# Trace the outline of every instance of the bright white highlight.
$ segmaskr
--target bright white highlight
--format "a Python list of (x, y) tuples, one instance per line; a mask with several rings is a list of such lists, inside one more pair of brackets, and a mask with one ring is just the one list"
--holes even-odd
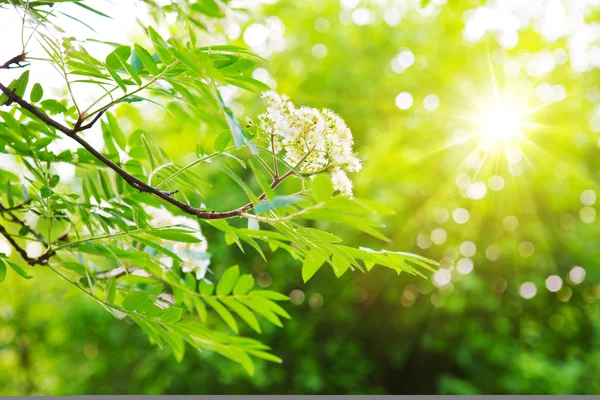
[(488, 113), (485, 117), (485, 124), (486, 136), (493, 141), (501, 140), (505, 140), (518, 132), (519, 125), (522, 123), (521, 118), (521, 113), (515, 107), (499, 106)]

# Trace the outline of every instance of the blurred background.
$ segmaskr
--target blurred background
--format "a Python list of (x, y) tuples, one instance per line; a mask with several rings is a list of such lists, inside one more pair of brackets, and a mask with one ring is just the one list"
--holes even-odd
[[(215, 272), (238, 263), (243, 272), (253, 272), (260, 286), (290, 294), (291, 302), (286, 308), (293, 317), (282, 329), (266, 325), (262, 337), (284, 361), (282, 365), (260, 363), (253, 378), (218, 354), (189, 352), (181, 363), (149, 343), (146, 335), (133, 325), (117, 320), (43, 268), (34, 270), (35, 279), (27, 281), (10, 276), (0, 290), (0, 394), (302, 394), (320, 393), (335, 394), (596, 394), (600, 393), (600, 267), (598, 210), (600, 130), (600, 0), (307, 0), (234, 1), (250, 10), (229, 18), (221, 33), (237, 44), (249, 47), (267, 59), (253, 75), (299, 104), (334, 109), (352, 129), (364, 169), (354, 176), (356, 197), (374, 199), (396, 210), (396, 215), (386, 218), (384, 232), (392, 241), (383, 244), (368, 236), (323, 225), (353, 245), (414, 252), (439, 261), (441, 268), (425, 280), (378, 267), (366, 274), (349, 272), (339, 279), (325, 267), (307, 285), (302, 282), (299, 264), (282, 252), (274, 252), (266, 265), (257, 253), (228, 246), (219, 232), (204, 224)], [(170, 157), (190, 161), (197, 142), (212, 144), (216, 135), (209, 127), (183, 117), (173, 105), (172, 115), (157, 108), (124, 105), (116, 111), (125, 130), (139, 127), (159, 137)], [(206, 204), (237, 205), (244, 200), (237, 195), (232, 181), (211, 167), (199, 171), (219, 189), (207, 194)], [(226, 87), (221, 91), (238, 118), (255, 117), (265, 107), (258, 95)], [(137, 16), (135, 7), (98, 31), (135, 39), (141, 34), (123, 28), (122, 18)], [(167, 15), (162, 32), (177, 32), (177, 16)], [(0, 251), (7, 252), (6, 244), (0, 241)]]

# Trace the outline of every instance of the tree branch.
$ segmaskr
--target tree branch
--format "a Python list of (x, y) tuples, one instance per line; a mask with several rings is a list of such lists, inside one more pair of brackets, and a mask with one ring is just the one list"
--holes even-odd
[(11, 219), (8, 221), (16, 223), (22, 226), (27, 228), (33, 235), (37, 240), (45, 244), (46, 244), (43, 236), (39, 234), (28, 226), (25, 222), (18, 218), (12, 211), (21, 209), (25, 206), (31, 202), (31, 200), (24, 201), (25, 202), (13, 207), (7, 208), (0, 202), (0, 215), (4, 216), (4, 214), (8, 214)]
[[(106, 109), (104, 108), (99, 111), (89, 124), (81, 125), (85, 118), (80, 117), (72, 129), (51, 118), (41, 110), (28, 102), (0, 83), (0, 89), (8, 98), (8, 103), (16, 103), (21, 107), (29, 112), (47, 125), (63, 133), (77, 142), (98, 160), (105, 165), (114, 171), (132, 187), (142, 192), (154, 195), (168, 202), (187, 214), (195, 216), (200, 219), (212, 220), (213, 219), (225, 219), (239, 216), (253, 207), (253, 203), (249, 203), (239, 208), (230, 211), (220, 212), (209, 210), (199, 209), (175, 199), (171, 196), (175, 193), (172, 191), (162, 191), (132, 175), (127, 172), (117, 164), (109, 159), (93, 147), (77, 133), (89, 129), (99, 120)], [(294, 171), (288, 171), (288, 173), (276, 178), (271, 185), (273, 189), (279, 185), (283, 180), (291, 175)], [(21, 55), (10, 60), (4, 65), (9, 65), (16, 62), (12, 60), (25, 56)], [(264, 192), (258, 199), (262, 201), (267, 197)]]
[(5, 226), (0, 225), (0, 234), (6, 238), (6, 239), (25, 261), (30, 265), (47, 265), (50, 258), (55, 254), (54, 250), (49, 249), (43, 254), (40, 257), (34, 258), (29, 257), (26, 251), (19, 245), (8, 231), (3, 227)]
[(6, 62), (4, 64), (0, 65), (0, 69), (11, 69), (22, 68), (26, 67), (31, 64), (28, 63), (24, 64), (26, 59), (27, 53), (22, 53), (10, 59)]

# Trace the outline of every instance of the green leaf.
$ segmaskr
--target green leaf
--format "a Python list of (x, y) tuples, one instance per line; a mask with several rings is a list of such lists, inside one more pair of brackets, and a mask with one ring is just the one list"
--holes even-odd
[(224, 12), (220, 8), (218, 4), (217, 4), (215, 0), (202, 0), (192, 5), (192, 10), (206, 15), (210, 17), (217, 18), (221, 18), (225, 16)]
[(195, 236), (191, 235), (189, 230), (180, 229), (176, 228), (166, 228), (164, 229), (159, 229), (153, 230), (146, 232), (147, 234), (168, 240), (187, 243), (198, 243), (202, 240)]
[(229, 295), (234, 287), (239, 276), (239, 269), (237, 265), (227, 269), (221, 278), (216, 288), (216, 295), (222, 296)]
[(35, 83), (33, 87), (32, 88), (30, 95), (30, 99), (32, 103), (35, 103), (41, 100), (43, 96), (43, 89), (42, 87), (39, 83)]
[(18, 96), (22, 98), (23, 98), (24, 95), (28, 84), (29, 78), (29, 70), (26, 70), (17, 80), (14, 89), (14, 93)]
[(270, 309), (264, 306), (264, 304), (254, 298), (244, 298), (239, 300), (241, 302), (250, 308), (256, 313), (262, 316), (266, 319), (271, 323), (279, 327), (283, 327), (281, 321), (277, 315)]
[(13, 207), (14, 205), (14, 199), (12, 193), (12, 186), (9, 180), (6, 183), (6, 196), (9, 207)]
[(107, 69), (109, 73), (113, 79), (122, 90), (125, 93), (127, 93), (127, 88), (124, 82), (118, 73), (107, 65)]
[(46, 198), (50, 197), (53, 193), (52, 189), (51, 188), (47, 186), (43, 186), (40, 191), (40, 194), (42, 198)]
[(158, 56), (163, 63), (163, 64), (167, 65), (171, 63), (172, 59), (167, 43), (164, 40), (152, 27), (148, 27), (148, 32), (153, 43)]
[(329, 254), (325, 251), (316, 247), (310, 250), (303, 263), (302, 270), (302, 275), (304, 282), (307, 282), (320, 268), (328, 258)]
[(119, 126), (117, 117), (113, 114), (107, 111), (106, 115), (108, 123), (108, 127), (110, 128), (110, 132), (115, 140), (119, 147), (124, 150), (127, 144), (127, 140), (123, 132)]
[(266, 195), (267, 199), (272, 200), (275, 198), (275, 194), (273, 190), (269, 184), (264, 178), (264, 177), (259, 169), (253, 161), (249, 159), (249, 164), (258, 182), (261, 189)]
[(305, 199), (299, 196), (289, 195), (291, 196), (279, 196), (275, 197), (272, 201), (268, 202), (264, 202), (257, 205), (254, 208), (255, 213), (262, 213), (268, 211), (286, 207), (298, 202), (304, 201)]
[(206, 303), (214, 309), (217, 313), (230, 328), (237, 334), (239, 333), (238, 326), (234, 318), (230, 312), (217, 300), (209, 297), (205, 299)]
[(146, 307), (150, 301), (147, 293), (140, 291), (132, 291), (125, 297), (122, 303), (123, 308), (127, 310), (133, 311), (140, 310)]
[(18, 265), (7, 259), (5, 259), (4, 262), (19, 275), (24, 278), (27, 279), (31, 279), (34, 277), (30, 275)]
[(114, 302), (116, 294), (116, 281), (115, 277), (111, 277), (107, 282), (105, 289), (105, 298), (104, 296), (105, 302), (112, 304)]
[(174, 333), (165, 330), (161, 328), (157, 329), (161, 336), (164, 340), (171, 348), (175, 357), (178, 362), (182, 361), (185, 351), (185, 345), (182, 338)]
[(235, 117), (232, 112), (225, 104), (218, 90), (215, 90), (215, 96), (217, 100), (222, 112), (225, 117), (233, 138), (234, 142), (238, 149), (242, 147), (245, 143), (253, 154), (258, 154), (258, 150), (254, 144), (248, 139), (244, 135), (241, 127), (239, 123)]
[(213, 147), (214, 145), (214, 150), (217, 152), (223, 152), (227, 147), (231, 140), (231, 136), (230, 132), (226, 131), (222, 131), (216, 138)]
[(259, 324), (254, 314), (244, 305), (240, 303), (234, 299), (228, 298), (224, 298), (220, 300), (227, 306), (232, 309), (235, 313), (239, 315), (241, 319), (245, 322), (254, 330), (258, 333), (261, 333), (261, 329)]
[(192, 297), (193, 302), (201, 321), (206, 323), (207, 315), (207, 310), (205, 305), (203, 301), (197, 297)]
[(56, 100), (52, 99), (48, 99), (41, 102), (42, 109), (49, 112), (50, 114), (54, 115), (64, 113), (67, 111), (67, 107), (60, 103)]
[(127, 58), (123, 58), (118, 54), (116, 54), (116, 55), (123, 66), (134, 81), (140, 86), (142, 85), (142, 81), (141, 79), (133, 67), (127, 62)]
[(314, 177), (312, 184), (312, 188), (315, 199), (319, 202), (325, 202), (329, 200), (333, 192), (333, 185), (331, 180), (329, 176), (325, 174), (319, 174)]
[(142, 47), (134, 43), (134, 50), (137, 55), (146, 69), (147, 69), (150, 74), (155, 75), (159, 75), (160, 71), (156, 63), (148, 51)]
[(233, 294), (236, 295), (244, 295), (248, 293), (253, 287), (255, 283), (255, 281), (252, 275), (250, 274), (243, 274), (238, 280), (233, 290)]
[(209, 296), (213, 294), (215, 287), (215, 285), (209, 282), (205, 279), (203, 279), (202, 281), (201, 279), (199, 286), (200, 292), (202, 295)]
[(287, 319), (291, 319), (291, 316), (280, 306), (274, 302), (268, 299), (261, 297), (253, 297), (248, 299), (255, 304), (256, 309), (267, 309), (277, 314), (278, 315)]
[(3, 282), (5, 279), (7, 272), (7, 268), (4, 262), (0, 258), (0, 282)]
[(171, 324), (175, 323), (181, 319), (182, 315), (183, 309), (179, 307), (171, 307), (166, 309), (160, 317), (162, 322), (166, 323)]
[(256, 350), (249, 350), (248, 353), (258, 358), (277, 363), (282, 363), (282, 359), (270, 353), (264, 351)]
[(250, 296), (261, 297), (272, 300), (277, 301), (288, 301), (289, 297), (280, 293), (274, 291), (266, 290), (254, 290), (256, 291), (251, 291), (249, 294)]
[[(230, 84), (252, 92), (258, 93), (271, 90), (269, 86), (262, 82), (253, 78), (240, 75), (234, 76), (227, 76), (225, 79), (226, 82)], [(234, 66), (238, 64), (237, 62)]]
[(152, 321), (148, 321), (136, 316), (130, 315), (130, 317), (137, 325), (141, 327), (144, 332), (148, 335), (150, 339), (162, 349), (163, 345), (161, 337), (159, 332), (162, 328), (156, 323)]
[(190, 291), (195, 292), (196, 292), (197, 288), (197, 282), (195, 278), (193, 273), (186, 273), (185, 276), (185, 282), (186, 286)]
[(118, 46), (114, 51), (107, 55), (105, 62), (107, 66), (111, 69), (116, 70), (122, 68), (122, 60), (128, 60), (131, 54), (131, 48), (128, 46)]
[(351, 263), (347, 258), (339, 256), (338, 254), (334, 254), (332, 257), (332, 264), (335, 275), (339, 278), (340, 277), (346, 272), (349, 267)]

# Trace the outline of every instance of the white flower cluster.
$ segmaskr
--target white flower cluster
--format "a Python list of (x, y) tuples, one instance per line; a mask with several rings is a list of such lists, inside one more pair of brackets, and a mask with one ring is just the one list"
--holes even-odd
[(272, 140), (274, 153), (284, 151), (284, 160), (304, 174), (314, 174), (328, 171), (332, 172), (332, 179), (335, 189), (340, 191), (344, 195), (352, 197), (352, 181), (347, 177), (346, 172), (358, 172), (361, 168), (361, 162), (353, 152), (353, 139), (352, 134), (343, 119), (332, 111), (327, 109), (319, 110), (308, 107), (296, 107), (286, 95), (281, 95), (273, 91), (263, 93), (263, 97), (267, 99), (268, 105), (266, 112), (259, 115), (260, 127), (267, 136)]
[[(144, 206), (144, 211), (152, 218), (149, 222), (152, 227), (157, 228), (175, 225), (184, 226), (193, 230), (192, 235), (198, 238), (201, 241), (197, 243), (186, 243), (163, 240), (161, 244), (175, 253), (182, 259), (181, 265), (181, 269), (184, 273), (193, 272), (198, 280), (202, 279), (206, 274), (210, 262), (210, 258), (207, 252), (208, 246), (206, 239), (200, 230), (199, 222), (195, 219), (182, 216), (175, 216), (162, 206), (159, 208), (148, 206)], [(160, 255), (159, 260), (162, 265), (170, 269), (174, 263), (172, 258)]]

